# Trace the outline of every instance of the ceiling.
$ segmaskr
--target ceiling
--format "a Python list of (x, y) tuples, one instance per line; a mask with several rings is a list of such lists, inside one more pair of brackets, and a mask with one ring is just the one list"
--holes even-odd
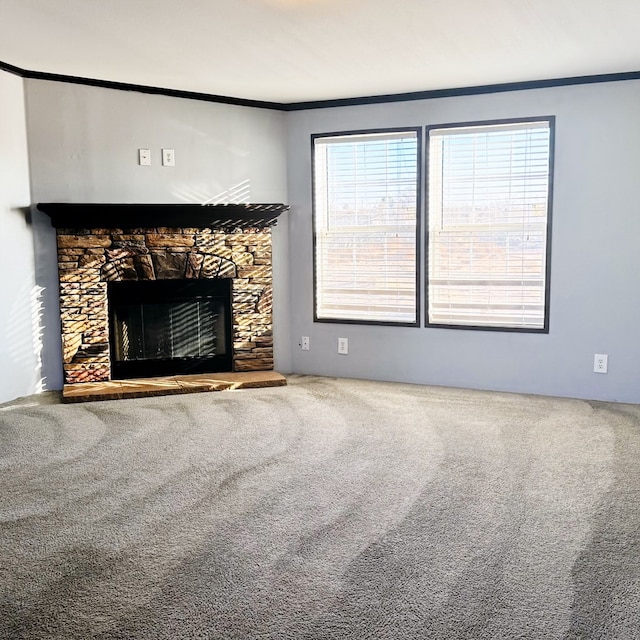
[(635, 71), (640, 70), (640, 0), (0, 0), (0, 61), (27, 70), (255, 100), (285, 103), (335, 99)]

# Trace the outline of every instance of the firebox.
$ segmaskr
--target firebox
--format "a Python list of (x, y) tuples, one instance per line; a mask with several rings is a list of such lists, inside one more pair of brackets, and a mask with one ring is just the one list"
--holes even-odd
[(116, 379), (228, 371), (232, 370), (231, 325), (231, 279), (209, 279), (201, 280), (118, 281), (108, 283), (108, 296), (112, 377)]

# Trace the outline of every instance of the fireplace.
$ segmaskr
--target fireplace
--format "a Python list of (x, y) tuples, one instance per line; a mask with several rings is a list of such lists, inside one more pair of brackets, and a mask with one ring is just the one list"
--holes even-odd
[(110, 282), (107, 287), (108, 297), (110, 335), (111, 375), (112, 379), (121, 379), (167, 375), (232, 371), (231, 330), (231, 279), (191, 280), (123, 281)]
[(80, 204), (44, 203), (37, 207), (51, 217), (57, 238), (64, 377), (67, 384), (190, 373), (267, 371), (273, 369), (271, 228), (287, 206), (282, 204), (222, 205)]

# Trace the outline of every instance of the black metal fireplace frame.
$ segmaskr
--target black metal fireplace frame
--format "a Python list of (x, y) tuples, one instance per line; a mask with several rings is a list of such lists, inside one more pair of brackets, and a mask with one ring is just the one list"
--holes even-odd
[[(149, 280), (113, 281), (108, 283), (109, 339), (111, 354), (111, 378), (115, 380), (150, 377), (210, 373), (232, 371), (233, 365), (232, 333), (233, 315), (231, 302), (232, 290), (232, 281), (229, 277), (197, 280)], [(164, 358), (154, 358), (135, 360), (115, 360), (116, 326), (115, 315), (117, 305), (135, 303), (147, 303), (187, 300), (192, 300), (199, 297), (213, 298), (222, 300), (225, 309), (224, 320), (224, 353), (210, 356), (199, 356)]]

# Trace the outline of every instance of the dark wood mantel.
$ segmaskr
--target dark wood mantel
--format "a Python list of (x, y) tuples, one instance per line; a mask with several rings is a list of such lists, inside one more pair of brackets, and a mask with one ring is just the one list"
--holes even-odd
[(172, 227), (190, 227), (220, 229), (260, 227), (261, 228), (275, 226), (279, 215), (289, 209), (289, 205), (281, 204), (120, 204), (97, 203), (38, 203), (37, 208), (50, 217), (55, 229), (88, 229), (95, 228), (114, 229)]

